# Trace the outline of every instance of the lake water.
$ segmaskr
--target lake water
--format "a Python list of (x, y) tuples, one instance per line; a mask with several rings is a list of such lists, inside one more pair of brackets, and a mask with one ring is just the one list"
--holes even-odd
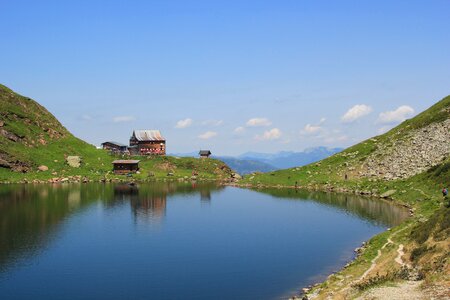
[(228, 187), (220, 187), (213, 184), (173, 184), (153, 183), (133, 187), (122, 184), (0, 185), (0, 299), (280, 299), (290, 296), (301, 287), (322, 279), (331, 272), (336, 271), (353, 258), (353, 249), (372, 236), (400, 222), (408, 215), (406, 211), (382, 201), (353, 196), (288, 190), (271, 190), (257, 191)]

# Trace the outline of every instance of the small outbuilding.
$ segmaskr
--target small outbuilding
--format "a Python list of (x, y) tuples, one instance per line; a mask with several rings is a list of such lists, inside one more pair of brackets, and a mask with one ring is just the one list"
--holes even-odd
[(210, 158), (208, 157), (212, 154), (210, 150), (200, 150), (199, 153), (200, 157), (203, 158)]
[(125, 145), (121, 143), (110, 141), (108, 141), (101, 144), (101, 145), (104, 150), (108, 150), (114, 153), (122, 153), (127, 152), (127, 145)]
[(136, 173), (139, 169), (139, 160), (116, 160), (112, 162), (113, 166), (113, 170), (115, 174), (123, 174)]

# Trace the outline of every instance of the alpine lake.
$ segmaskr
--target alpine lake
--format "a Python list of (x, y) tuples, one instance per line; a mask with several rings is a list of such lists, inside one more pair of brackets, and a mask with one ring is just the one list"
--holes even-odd
[(214, 183), (161, 183), (121, 184), (80, 184), (0, 185), (0, 299), (285, 299), (297, 293), (301, 287), (321, 281), (354, 258), (354, 249), (373, 236), (404, 221), (409, 211), (381, 200), (349, 195), (314, 192), (290, 189), (271, 189), (253, 190), (221, 186)]

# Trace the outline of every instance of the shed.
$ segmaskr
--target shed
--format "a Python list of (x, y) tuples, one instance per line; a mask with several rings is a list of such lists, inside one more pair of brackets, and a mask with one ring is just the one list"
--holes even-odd
[(112, 162), (113, 166), (113, 170), (115, 174), (123, 174), (136, 173), (139, 169), (139, 160), (116, 160)]
[(210, 150), (200, 150), (199, 153), (200, 157), (203, 158), (207, 158), (212, 154)]

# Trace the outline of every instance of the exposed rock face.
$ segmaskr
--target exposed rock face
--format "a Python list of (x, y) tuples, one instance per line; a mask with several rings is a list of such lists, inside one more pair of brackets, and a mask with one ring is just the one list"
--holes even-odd
[(78, 156), (68, 156), (66, 159), (67, 164), (71, 167), (78, 168), (81, 166), (81, 158)]
[(427, 170), (431, 167), (441, 163), (450, 153), (450, 118), (445, 121), (440, 123), (433, 123), (423, 128), (412, 131), (404, 137), (397, 139), (392, 144), (383, 144), (379, 145), (377, 150), (370, 154), (362, 167), (361, 176), (366, 177), (376, 177), (388, 180), (407, 178)]

